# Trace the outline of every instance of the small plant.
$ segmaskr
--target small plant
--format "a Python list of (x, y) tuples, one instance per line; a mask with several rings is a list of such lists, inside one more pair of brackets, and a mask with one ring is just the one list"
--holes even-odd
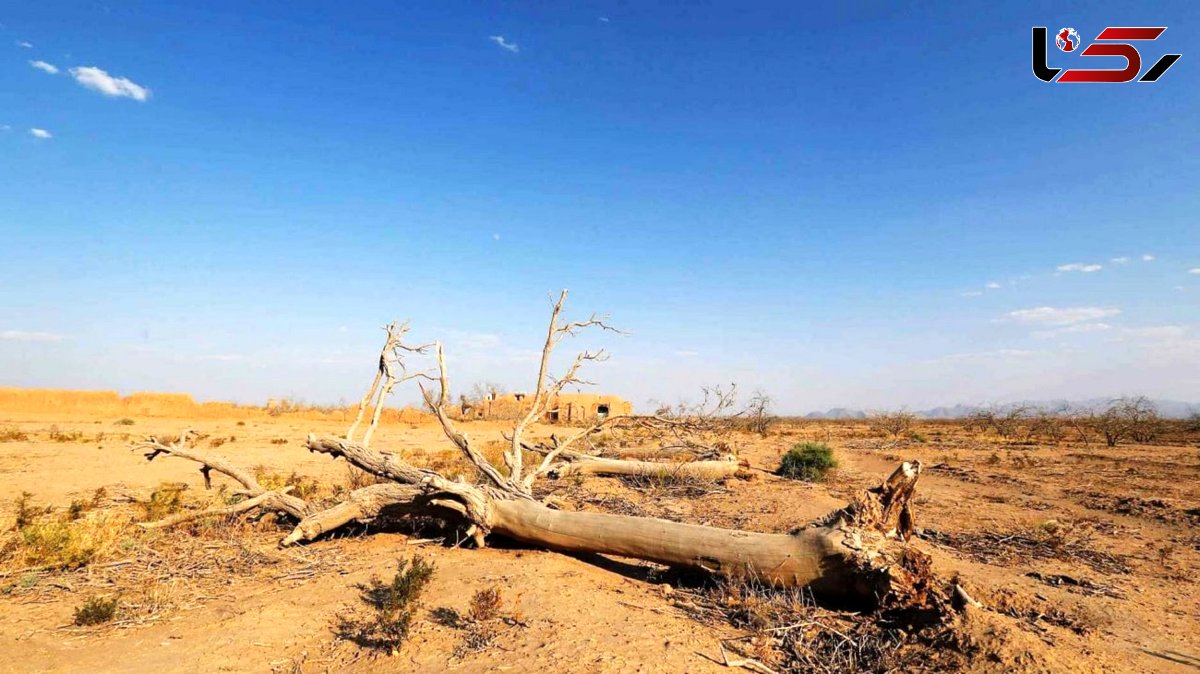
[(183, 491), (188, 487), (184, 483), (161, 483), (151, 494), (147, 501), (139, 501), (138, 505), (142, 511), (142, 521), (156, 521), (180, 511), (183, 507)]
[(833, 455), (833, 451), (829, 446), (822, 443), (807, 442), (795, 445), (783, 456), (777, 473), (781, 476), (787, 478), (812, 482), (824, 480), (829, 470), (836, 467), (837, 463)]
[(110, 600), (95, 596), (91, 596), (79, 607), (74, 610), (74, 624), (78, 626), (91, 626), (110, 622), (115, 618), (119, 602), (118, 598), (114, 596)]
[(272, 438), (269, 442), (274, 445), (284, 445), (288, 443), (288, 440), (285, 438)]
[(0, 442), (24, 441), (28, 439), (28, 435), (15, 426), (0, 429)]
[(209, 443), (210, 447), (216, 448), (222, 446), (228, 439), (224, 437), (217, 437), (212, 439)]
[(390, 582), (385, 582), (374, 576), (369, 583), (355, 585), (360, 593), (360, 599), (370, 610), (364, 613), (340, 615), (338, 619), (337, 632), (341, 638), (352, 641), (362, 647), (395, 655), (409, 637), (413, 621), (420, 606), (420, 595), (428, 584), (434, 572), (434, 566), (418, 555), (411, 560), (399, 560), (397, 570)]
[(928, 441), (927, 437), (920, 433), (915, 431), (914, 431), (909, 434), (909, 439), (914, 442), (919, 443), (927, 443)]
[(135, 424), (134, 420), (130, 418), (121, 418), (116, 421), (114, 425), (126, 426), (130, 426)]
[(246, 426), (245, 421), (239, 421), (235, 424), (238, 426)]
[(308, 499), (316, 495), (320, 488), (320, 485), (315, 478), (300, 475), (294, 471), (287, 475), (270, 471), (265, 466), (260, 466), (255, 469), (255, 479), (267, 490), (280, 490), (286, 487), (292, 487), (292, 494), (303, 499)]
[(62, 432), (56, 425), (52, 425), (49, 429), (49, 439), (53, 441), (61, 443), (79, 441), (83, 435), (80, 431)]

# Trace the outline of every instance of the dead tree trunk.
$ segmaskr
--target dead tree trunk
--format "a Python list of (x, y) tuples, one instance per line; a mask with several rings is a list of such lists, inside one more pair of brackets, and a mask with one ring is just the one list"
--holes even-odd
[[(929, 582), (928, 557), (907, 545), (913, 526), (911, 500), (921, 467), (918, 462), (902, 464), (883, 484), (859, 495), (851, 505), (791, 534), (767, 534), (715, 528), (648, 518), (553, 510), (535, 499), (532, 488), (536, 480), (547, 475), (580, 472), (639, 475), (687, 472), (706, 477), (728, 477), (739, 468), (736, 460), (667, 464), (597, 458), (572, 452), (572, 445), (621, 417), (608, 417), (568, 438), (537, 447), (544, 455), (539, 465), (526, 470), (522, 463), (523, 433), (566, 385), (582, 383), (576, 374), (583, 363), (603, 359), (603, 352), (580, 354), (562, 378), (552, 380), (546, 371), (551, 350), (561, 339), (589, 326), (608, 327), (600, 317), (573, 323), (558, 322), (566, 290), (554, 305), (531, 409), (515, 426), (502, 470), (490, 464), (455, 427), (446, 410), (449, 393), (447, 370), (441, 344), (436, 345), (438, 375), (408, 374), (403, 362), (407, 354), (424, 354), (426, 347), (405, 347), (399, 339), (403, 331), (390, 329), (379, 369), (388, 384), (413, 378), (438, 379), (441, 388), (437, 399), (421, 386), (427, 406), (436, 414), (448, 439), (476, 466), (485, 482), (471, 485), (410, 464), (398, 455), (365, 446), (379, 419), (378, 411), (391, 387), (386, 385), (361, 445), (350, 438), (308, 438), (307, 449), (341, 459), (390, 482), (357, 489), (343, 502), (322, 511), (288, 493), (265, 491), (250, 475), (218, 458), (208, 457), (186, 446), (186, 435), (171, 446), (147, 439), (148, 459), (166, 453), (199, 462), (206, 477), (213, 469), (239, 481), (249, 502), (209, 513), (227, 514), (255, 507), (284, 512), (300, 521), (281, 544), (290, 545), (310, 540), (350, 522), (370, 522), (384, 515), (412, 514), (439, 518), (464, 527), (468, 536), (482, 547), (490, 534), (553, 550), (616, 555), (733, 576), (745, 576), (775, 585), (807, 588), (821, 597), (868, 607), (924, 604)], [(665, 420), (676, 430), (687, 421)]]
[(559, 465), (550, 472), (551, 477), (564, 477), (572, 475), (599, 475), (649, 477), (663, 479), (675, 478), (680, 479), (715, 480), (732, 477), (744, 466), (734, 457), (730, 456), (720, 460), (677, 462), (662, 462), (616, 459), (578, 455), (578, 458), (572, 458)]

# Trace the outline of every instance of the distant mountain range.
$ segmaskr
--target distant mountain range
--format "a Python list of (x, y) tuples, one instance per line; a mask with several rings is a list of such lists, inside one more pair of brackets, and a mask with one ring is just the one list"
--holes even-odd
[[(1069, 401), (1064, 399), (1035, 401), (1031, 400), (994, 405), (971, 405), (959, 404), (952, 406), (941, 406), (923, 410), (913, 410), (914, 414), (926, 419), (954, 419), (967, 417), (981, 410), (990, 409), (1006, 410), (1020, 405), (1044, 409), (1103, 409), (1111, 402), (1112, 398), (1091, 398), (1093, 399)], [(1179, 401), (1160, 399), (1152, 399), (1162, 417), (1170, 418), (1185, 418), (1200, 411), (1200, 403), (1188, 403)], [(870, 415), (868, 410), (839, 407), (822, 412), (816, 411), (803, 415), (808, 419), (862, 419)]]

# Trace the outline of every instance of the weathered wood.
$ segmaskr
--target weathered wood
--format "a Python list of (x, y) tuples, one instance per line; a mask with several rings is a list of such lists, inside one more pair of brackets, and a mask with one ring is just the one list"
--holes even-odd
[(717, 480), (733, 477), (742, 466), (734, 456), (719, 460), (680, 462), (663, 462), (611, 459), (584, 455), (559, 464), (550, 470), (551, 477), (565, 477), (571, 475), (590, 475), (635, 476), (666, 479), (671, 478), (684, 479)]

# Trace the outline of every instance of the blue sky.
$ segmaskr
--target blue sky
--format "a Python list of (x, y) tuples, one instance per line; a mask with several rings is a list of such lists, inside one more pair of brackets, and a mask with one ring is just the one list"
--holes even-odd
[[(731, 382), (770, 393), (784, 413), (832, 407), (891, 407), (1132, 393), (1196, 400), (1200, 392), (1200, 10), (1194, 3), (950, 3), (904, 8), (888, 3), (854, 3), (823, 9), (792, 3), (343, 3), (132, 3), (18, 2), (0, 16), (0, 385), (169, 390), (250, 403), (285, 394), (322, 402), (354, 399), (369, 381), (384, 322), (411, 318), (415, 337), (445, 340), (454, 380), (464, 387), (483, 379), (528, 389), (551, 290), (571, 288), (574, 313), (610, 312), (629, 337), (584, 337), (564, 349), (608, 346), (614, 357), (589, 374), (603, 388), (644, 403), (693, 396), (701, 384)], [(1168, 25), (1159, 41), (1141, 44), (1146, 69), (1163, 52), (1184, 54), (1156, 84), (1076, 85), (1043, 84), (1030, 72), (1030, 28), (1074, 26), (1087, 42), (1107, 25)], [(1050, 47), (1051, 66), (1090, 65)]]

